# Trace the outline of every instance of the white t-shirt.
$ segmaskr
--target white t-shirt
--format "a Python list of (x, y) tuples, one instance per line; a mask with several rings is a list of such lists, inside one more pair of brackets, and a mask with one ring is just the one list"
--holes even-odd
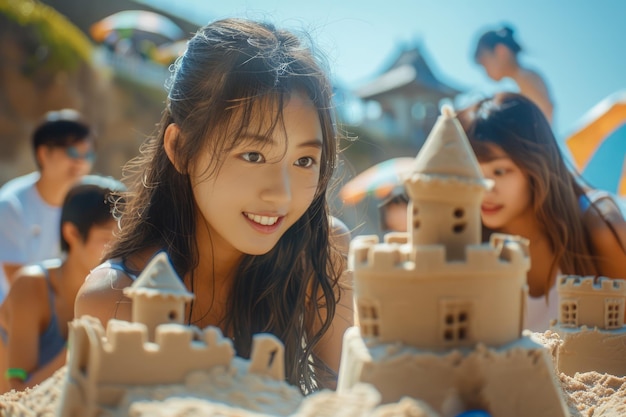
[(535, 298), (528, 295), (526, 299), (526, 312), (524, 328), (536, 332), (543, 332), (549, 329), (550, 323), (553, 319), (558, 319), (558, 297), (557, 286), (556, 283), (550, 289), (547, 299), (543, 296)]
[[(50, 206), (40, 196), (35, 186), (39, 176), (38, 171), (8, 181), (0, 190), (0, 262), (23, 264), (37, 262), (61, 256), (60, 239), (60, 225), (61, 207)], [(8, 288), (8, 282), (2, 267), (0, 269), (0, 302), (4, 297)]]

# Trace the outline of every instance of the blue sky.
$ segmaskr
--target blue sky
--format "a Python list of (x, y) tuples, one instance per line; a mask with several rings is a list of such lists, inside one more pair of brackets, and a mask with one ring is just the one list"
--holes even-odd
[(476, 36), (485, 29), (496, 27), (505, 22), (515, 28), (518, 41), (525, 50), (519, 59), (540, 71), (547, 80), (556, 104), (554, 125), (557, 136), (562, 139), (576, 128), (581, 117), (602, 99), (619, 90), (626, 89), (626, 57), (623, 44), (626, 40), (626, 1), (616, 0), (591, 1), (587, 0), (391, 0), (383, 1), (361, 0), (318, 0), (305, 2), (294, 0), (239, 0), (217, 1), (195, 0), (144, 0), (151, 5), (166, 5), (167, 9), (201, 25), (214, 19), (232, 16), (266, 20), (283, 27), (307, 30), (328, 58), (334, 80), (350, 88), (357, 87), (378, 74), (390, 63), (402, 45), (420, 45), (434, 70), (442, 80), (463, 89), (472, 97), (515, 87), (510, 82), (494, 83), (472, 62), (471, 55)]

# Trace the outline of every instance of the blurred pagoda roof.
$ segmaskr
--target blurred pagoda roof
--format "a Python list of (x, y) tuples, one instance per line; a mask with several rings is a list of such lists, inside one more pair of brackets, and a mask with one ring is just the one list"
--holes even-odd
[(439, 95), (445, 97), (454, 97), (463, 91), (446, 84), (438, 79), (431, 69), (419, 47), (415, 46), (401, 51), (398, 56), (391, 65), (373, 80), (358, 88), (354, 92), (359, 98), (367, 100), (375, 100), (381, 96), (400, 91), (401, 89), (405, 95), (417, 95), (427, 93)]

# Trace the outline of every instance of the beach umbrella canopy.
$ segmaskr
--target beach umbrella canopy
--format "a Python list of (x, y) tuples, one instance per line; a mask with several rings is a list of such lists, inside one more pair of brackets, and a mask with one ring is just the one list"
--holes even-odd
[(345, 184), (340, 191), (340, 197), (344, 203), (352, 205), (356, 204), (363, 200), (366, 196), (371, 195), (379, 199), (384, 199), (397, 187), (402, 185), (404, 179), (411, 171), (414, 164), (415, 158), (411, 157), (399, 157), (386, 160), (375, 165), (362, 172)]
[(111, 15), (93, 24), (90, 28), (90, 33), (93, 39), (98, 42), (102, 42), (112, 33), (126, 34), (130, 36), (136, 32), (141, 32), (149, 36), (151, 35), (156, 38), (162, 38), (163, 41), (174, 41), (184, 38), (185, 34), (181, 28), (173, 21), (167, 17), (158, 13), (142, 10), (125, 10)]
[(188, 40), (184, 39), (185, 40), (181, 40), (173, 42), (168, 42), (160, 45), (154, 50), (153, 59), (157, 62), (164, 64), (168, 64), (176, 60), (178, 57), (183, 55), (187, 48)]
[(565, 143), (571, 154), (575, 166), (589, 184), (596, 188), (603, 189), (621, 196), (626, 196), (626, 90), (611, 95), (599, 103), (581, 118), (579, 125), (575, 131), (565, 139)]

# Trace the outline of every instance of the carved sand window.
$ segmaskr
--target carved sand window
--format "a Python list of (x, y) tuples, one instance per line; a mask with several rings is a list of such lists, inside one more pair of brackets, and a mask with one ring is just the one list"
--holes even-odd
[(444, 300), (442, 307), (443, 316), (441, 318), (442, 322), (442, 336), (444, 343), (449, 344), (463, 343), (471, 340), (471, 334), (470, 330), (471, 321), (473, 317), (472, 312), (472, 303), (468, 301), (450, 300)]
[(624, 299), (605, 299), (605, 325), (606, 329), (617, 329), (622, 327), (622, 319), (624, 316)]
[(560, 316), (559, 321), (562, 326), (567, 327), (578, 327), (578, 302), (575, 300), (571, 300), (565, 299), (560, 302)]
[(380, 324), (379, 319), (379, 308), (378, 303), (372, 300), (360, 299), (358, 302), (359, 316), (359, 320), (361, 331), (363, 337), (378, 337), (380, 333), (379, 328)]
[(466, 222), (462, 221), (465, 214), (465, 210), (461, 207), (458, 207), (453, 210), (453, 217), (458, 220), (454, 225), (453, 223), (453, 227), (452, 229), (455, 234), (459, 234), (463, 232), (466, 228), (467, 225)]
[(412, 226), (414, 230), (416, 230), (420, 228), (421, 224), (419, 217), (419, 208), (413, 201), (412, 212)]

